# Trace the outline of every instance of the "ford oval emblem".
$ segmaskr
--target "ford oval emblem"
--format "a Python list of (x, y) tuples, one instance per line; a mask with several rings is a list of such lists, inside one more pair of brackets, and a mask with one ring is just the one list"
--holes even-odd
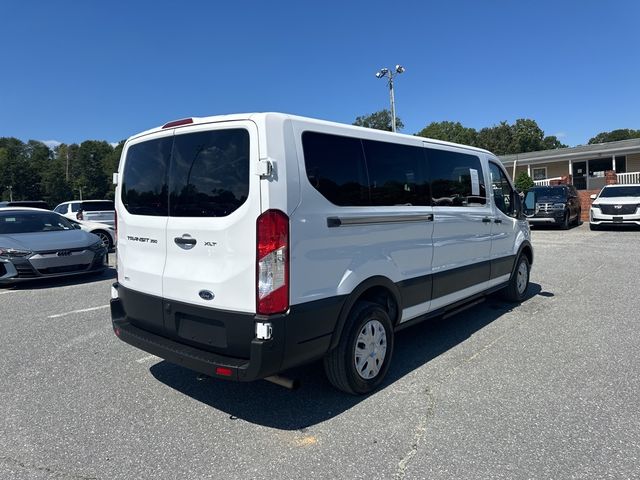
[(211, 300), (215, 297), (214, 293), (210, 291), (206, 290), (202, 290), (199, 292), (199, 296), (204, 300), (210, 301)]

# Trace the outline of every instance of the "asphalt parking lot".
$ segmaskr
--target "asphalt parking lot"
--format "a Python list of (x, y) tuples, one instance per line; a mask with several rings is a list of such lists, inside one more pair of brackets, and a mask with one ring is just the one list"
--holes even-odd
[(640, 454), (640, 339), (639, 230), (591, 232), (585, 224), (567, 231), (540, 229), (533, 230), (535, 257), (528, 300), (515, 307), (495, 297), (457, 316), (420, 325), (398, 334), (394, 360), (384, 387), (368, 397), (349, 397), (330, 388), (319, 363), (290, 372), (301, 380), (303, 386), (294, 392), (264, 381), (242, 384), (206, 379), (118, 341), (111, 330), (108, 306), (113, 269), (100, 276), (43, 284), (26, 284), (14, 289), (0, 288), (0, 409), (0, 479), (316, 478), (414, 478), (418, 479), (525, 478), (638, 478)]

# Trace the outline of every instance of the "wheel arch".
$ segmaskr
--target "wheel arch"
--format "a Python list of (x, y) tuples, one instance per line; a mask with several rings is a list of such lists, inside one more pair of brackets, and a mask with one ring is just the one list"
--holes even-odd
[[(533, 265), (534, 258), (533, 249), (531, 243), (527, 240), (522, 242), (519, 248), (516, 257), (516, 261), (522, 254), (526, 255), (530, 265)], [(514, 268), (512, 273), (515, 272), (517, 261), (514, 264)]]
[(341, 309), (331, 341), (329, 350), (336, 348), (342, 335), (347, 318), (356, 303), (361, 300), (364, 300), (379, 304), (386, 310), (394, 326), (398, 325), (402, 312), (400, 292), (396, 284), (386, 277), (382, 276), (375, 276), (367, 279), (360, 283), (347, 297)]

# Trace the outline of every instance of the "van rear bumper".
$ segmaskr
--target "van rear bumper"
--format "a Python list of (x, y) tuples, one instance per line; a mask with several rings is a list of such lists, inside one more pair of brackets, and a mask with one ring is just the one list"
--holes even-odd
[[(122, 298), (113, 298), (110, 303), (113, 329), (117, 337), (126, 343), (171, 362), (201, 373), (218, 378), (237, 381), (252, 381), (276, 374), (283, 370), (320, 358), (325, 354), (329, 347), (336, 320), (344, 299), (340, 298), (333, 301), (312, 302), (292, 307), (286, 314), (263, 317), (254, 317), (255, 322), (270, 322), (272, 326), (272, 337), (268, 340), (257, 339), (254, 335), (246, 340), (249, 358), (239, 358), (209, 351), (160, 334), (144, 327), (144, 325), (135, 325), (127, 315)], [(116, 290), (126, 290), (130, 296), (133, 292), (115, 284)], [(136, 296), (147, 296), (136, 292)]]
[[(112, 299), (111, 303), (113, 328), (116, 335), (119, 339), (133, 346), (162, 358), (170, 362), (213, 377), (218, 377), (238, 381), (251, 381), (277, 373), (281, 363), (283, 348), (273, 339), (266, 341), (254, 339), (251, 344), (251, 358), (247, 360), (224, 356), (189, 346), (136, 327), (123, 318), (113, 317), (113, 311), (119, 309), (119, 299)], [(218, 367), (231, 371), (229, 375), (216, 374)]]

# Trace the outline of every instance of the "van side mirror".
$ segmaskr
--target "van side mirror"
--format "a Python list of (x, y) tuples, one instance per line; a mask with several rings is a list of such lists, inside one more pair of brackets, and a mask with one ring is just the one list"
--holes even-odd
[(596, 194), (591, 194), (590, 197), (591, 200), (595, 200), (597, 196)]
[(517, 219), (523, 219), (525, 218), (523, 210), (523, 205), (522, 196), (520, 192), (514, 191), (514, 196), (513, 217)]

